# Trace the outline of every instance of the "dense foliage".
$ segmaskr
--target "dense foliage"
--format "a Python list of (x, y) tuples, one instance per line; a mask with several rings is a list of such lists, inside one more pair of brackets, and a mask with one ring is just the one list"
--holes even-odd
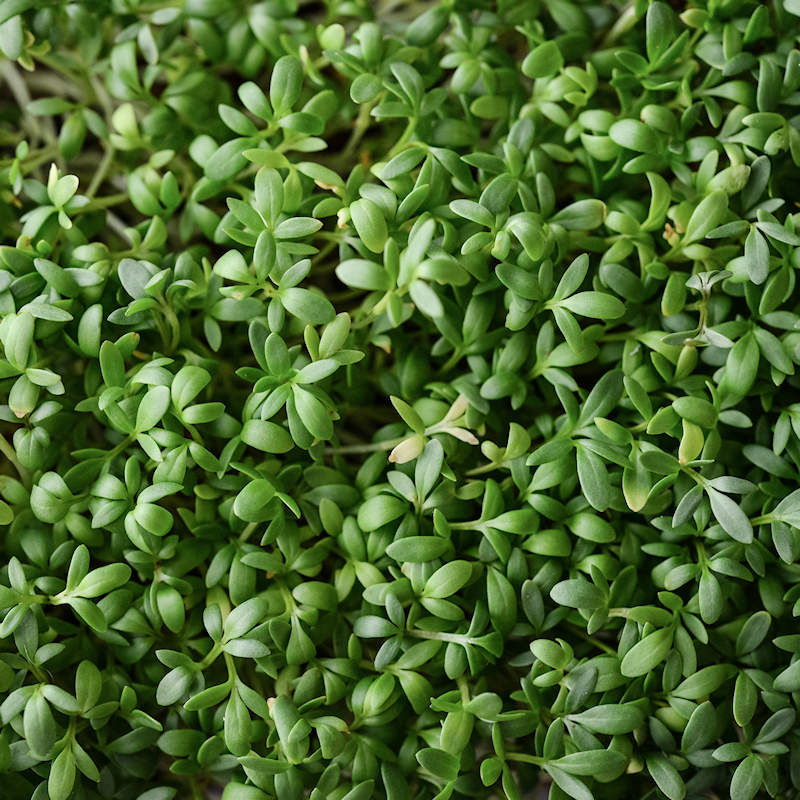
[(0, 795), (17, 800), (199, 800), (222, 786), (225, 800), (381, 800), (530, 797), (539, 784), (553, 799), (797, 797), (800, 790), (800, 381), (800, 217), (799, 0), (697, 0), (696, 4), (601, 0), (444, 0), (431, 4), (341, 0), (0, 2), (0, 525)]

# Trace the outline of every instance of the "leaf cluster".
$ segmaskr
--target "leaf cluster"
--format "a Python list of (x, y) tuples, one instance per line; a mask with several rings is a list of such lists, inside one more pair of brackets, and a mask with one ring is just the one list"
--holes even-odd
[(800, 399), (799, 217), (795, 195), (800, 173), (800, 1), (438, 0), (432, 3), (185, 0), (181, 3), (0, 0), (0, 692), (0, 795), (37, 800), (269, 800), (521, 799), (540, 787), (554, 800), (796, 797), (800, 791)]

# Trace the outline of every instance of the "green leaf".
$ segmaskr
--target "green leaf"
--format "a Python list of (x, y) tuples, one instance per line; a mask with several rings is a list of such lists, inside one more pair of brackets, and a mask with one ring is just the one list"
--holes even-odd
[(380, 494), (369, 499), (362, 504), (358, 511), (358, 526), (366, 532), (376, 530), (406, 513), (407, 507), (404, 501), (390, 495)]
[(710, 701), (706, 701), (695, 708), (691, 715), (683, 732), (681, 740), (681, 749), (688, 753), (698, 750), (706, 746), (714, 739), (717, 722), (716, 712)]
[(591, 732), (610, 735), (619, 735), (631, 732), (640, 726), (645, 721), (645, 715), (639, 707), (629, 703), (620, 704), (603, 704), (597, 705), (571, 717), (573, 721), (580, 724)]
[(733, 715), (735, 722), (741, 726), (747, 725), (752, 718), (758, 703), (758, 692), (757, 688), (753, 682), (744, 672), (740, 672), (736, 680), (733, 698)]
[(296, 385), (292, 389), (298, 415), (304, 426), (316, 439), (325, 440), (331, 438), (333, 434), (333, 424), (327, 409), (319, 399), (310, 392)]
[(5, 334), (4, 341), (5, 356), (9, 363), (18, 370), (24, 370), (27, 366), (31, 345), (32, 347), (35, 321), (31, 314), (23, 312), (9, 319)]
[(23, 717), (23, 732), (28, 746), (33, 754), (43, 759), (47, 759), (56, 741), (58, 735), (55, 721), (49, 706), (42, 694), (37, 692), (26, 702)]
[(697, 700), (713, 692), (727, 680), (731, 677), (732, 669), (726, 664), (716, 664), (702, 669), (686, 678), (673, 690), (673, 694), (691, 700)]
[(620, 669), (623, 675), (627, 677), (635, 677), (646, 674), (664, 661), (672, 646), (674, 631), (672, 627), (665, 627), (657, 630), (642, 639), (637, 643), (626, 653), (621, 662)]
[(592, 609), (599, 608), (605, 605), (606, 601), (604, 594), (600, 589), (582, 578), (562, 581), (554, 586), (550, 593), (553, 600), (559, 604), (576, 608), (583, 608)]
[(279, 425), (268, 421), (250, 419), (242, 426), (241, 438), (244, 443), (261, 451), (271, 453), (286, 453), (294, 447), (294, 443), (288, 431)]
[(719, 191), (712, 193), (703, 199), (694, 210), (688, 222), (683, 239), (684, 245), (703, 239), (715, 227), (719, 224), (727, 210), (728, 198), (726, 193)]
[(252, 722), (247, 709), (237, 691), (233, 691), (226, 705), (224, 717), (224, 736), (226, 747), (235, 755), (246, 755), (249, 750), (249, 743), (251, 732)]
[(608, 522), (597, 515), (585, 512), (582, 512), (566, 520), (567, 527), (577, 536), (583, 539), (600, 543), (604, 543), (613, 542), (616, 538), (616, 532)]
[(615, 319), (624, 315), (625, 308), (622, 302), (613, 296), (599, 292), (580, 292), (559, 302), (561, 306), (576, 314), (597, 319)]
[(651, 63), (655, 63), (664, 55), (674, 38), (674, 16), (668, 5), (658, 0), (648, 6), (646, 17), (646, 46), (647, 58)]
[(559, 72), (563, 65), (563, 58), (559, 49), (555, 42), (548, 41), (539, 45), (528, 53), (522, 64), (522, 73), (531, 78), (542, 78)]
[(706, 492), (709, 498), (714, 516), (728, 535), (735, 540), (748, 545), (753, 539), (753, 532), (751, 522), (741, 508), (734, 500), (710, 487), (706, 487)]
[(299, 98), (303, 79), (303, 70), (300, 62), (295, 56), (287, 55), (278, 59), (273, 69), (270, 84), (269, 96), (272, 107), (277, 114), (284, 114), (292, 108)]
[(773, 685), (777, 691), (788, 692), (793, 692), (800, 691), (800, 660), (797, 660), (783, 670), (774, 678)]
[(235, 282), (242, 283), (249, 283), (252, 277), (246, 261), (240, 252), (235, 250), (229, 250), (219, 259), (214, 263), (214, 271), (222, 277)]
[(751, 800), (757, 794), (763, 779), (763, 769), (761, 760), (758, 756), (751, 754), (746, 757), (737, 767), (733, 775), (730, 786), (730, 794), (731, 800)]
[(414, 480), (418, 498), (425, 498), (433, 488), (441, 473), (444, 460), (444, 452), (441, 444), (437, 439), (432, 439), (425, 446), (416, 463)]
[(386, 549), (386, 554), (399, 563), (408, 562), (424, 563), (440, 557), (451, 547), (446, 540), (435, 537), (425, 536), (412, 536), (393, 541)]
[(166, 386), (154, 386), (146, 392), (141, 401), (137, 410), (135, 428), (136, 432), (146, 432), (155, 427), (162, 419), (170, 405), (170, 389)]
[(609, 506), (611, 489), (606, 467), (598, 455), (584, 447), (579, 446), (576, 451), (577, 470), (581, 488), (586, 499), (592, 507), (599, 511), (603, 511)]
[(254, 191), (255, 201), (254, 206), (269, 227), (275, 227), (279, 216), (284, 206), (284, 194), (283, 183), (277, 170), (263, 166), (257, 171), (254, 183)]
[(262, 598), (254, 597), (241, 604), (232, 610), (225, 621), (223, 628), (226, 640), (231, 640), (241, 637), (266, 617), (268, 608), (267, 604)]
[(460, 759), (454, 755), (438, 748), (429, 748), (421, 749), (416, 755), (417, 760), (423, 769), (440, 778), (447, 781), (455, 780), (459, 773)]
[(316, 325), (328, 322), (334, 318), (335, 310), (329, 301), (321, 295), (309, 290), (295, 287), (282, 290), (280, 296), (282, 304), (290, 314), (307, 323)]
[(725, 367), (726, 373), (726, 382), (731, 391), (735, 394), (743, 397), (747, 395), (756, 378), (759, 361), (759, 348), (754, 336), (747, 334), (737, 341), (733, 348), (729, 351)]
[(391, 396), (390, 400), (395, 409), (404, 421), (415, 433), (424, 434), (426, 427), (424, 422), (414, 408), (400, 398)]
[(47, 786), (50, 800), (66, 800), (71, 794), (75, 779), (76, 771), (75, 759), (70, 748), (66, 746), (56, 757), (51, 766)]
[(605, 772), (621, 772), (625, 765), (627, 760), (623, 754), (612, 750), (587, 750), (566, 755), (551, 762), (553, 766), (571, 775), (590, 776)]
[(424, 596), (439, 599), (448, 597), (454, 594), (467, 583), (471, 580), (473, 571), (471, 563), (461, 560), (456, 560), (448, 563), (436, 570), (426, 581), (424, 589)]
[(761, 645), (767, 634), (772, 623), (772, 619), (769, 613), (764, 609), (753, 614), (746, 620), (737, 637), (736, 642), (736, 647), (737, 653), (744, 654), (751, 652)]
[(325, 379), (335, 372), (340, 366), (338, 361), (332, 358), (328, 358), (313, 362), (297, 372), (294, 379), (296, 383), (303, 384), (309, 384), (316, 383)]
[(751, 281), (756, 284), (761, 284), (765, 282), (768, 276), (769, 270), (769, 249), (766, 241), (757, 228), (752, 227), (745, 241), (744, 258), (748, 275)]
[(782, 737), (793, 727), (796, 716), (796, 711), (792, 708), (783, 708), (771, 715), (762, 726), (756, 738), (756, 742), (762, 744), (777, 741)]
[(127, 564), (117, 563), (97, 568), (88, 573), (70, 593), (76, 596), (87, 598), (93, 598), (107, 593), (127, 583), (131, 576), (131, 569)]
[(372, 201), (364, 197), (350, 204), (350, 214), (357, 234), (367, 249), (374, 253), (381, 253), (388, 238), (388, 233), (385, 219), (379, 207)]
[(643, 153), (656, 153), (660, 146), (660, 139), (654, 131), (642, 122), (638, 120), (626, 119), (614, 123), (609, 130), (609, 136), (616, 144), (627, 149)]
[(413, 280), (409, 287), (409, 293), (412, 300), (419, 309), (427, 316), (433, 318), (437, 318), (442, 316), (444, 312), (444, 308), (436, 292), (432, 289), (428, 283), (420, 280)]
[(602, 225), (606, 217), (606, 205), (597, 199), (587, 199), (574, 202), (562, 209), (552, 217), (552, 222), (560, 225), (568, 230), (592, 230)]
[(552, 764), (549, 764), (544, 767), (548, 773), (552, 778), (555, 785), (569, 797), (573, 798), (573, 800), (594, 800), (594, 796), (584, 783), (566, 772), (558, 768)]
[(174, 521), (172, 516), (167, 509), (152, 503), (138, 502), (132, 513), (137, 523), (150, 533), (157, 536), (163, 536), (167, 534), (172, 527)]
[(243, 783), (232, 781), (226, 784), (222, 794), (222, 800), (268, 800), (269, 795), (256, 786), (243, 784)]
[(668, 759), (659, 757), (649, 757), (646, 761), (647, 768), (649, 773), (656, 783), (661, 791), (671, 800), (682, 800), (686, 794), (686, 789), (683, 781), (676, 768)]
[(369, 291), (387, 291), (391, 285), (391, 280), (387, 272), (379, 265), (363, 259), (350, 259), (341, 263), (336, 269), (336, 275), (343, 283), (352, 288), (361, 289)]

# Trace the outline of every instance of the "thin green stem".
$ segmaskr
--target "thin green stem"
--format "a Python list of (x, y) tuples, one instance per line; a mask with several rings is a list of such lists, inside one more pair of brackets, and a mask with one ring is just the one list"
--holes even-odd
[(461, 359), (463, 355), (460, 350), (456, 349), (454, 351), (447, 360), (440, 368), (440, 372), (447, 372), (451, 370)]
[(22, 482), (26, 487), (30, 487), (31, 483), (31, 477), (29, 472), (19, 461), (17, 457), (16, 452), (2, 434), (0, 434), (0, 452), (7, 458), (9, 462), (16, 470)]
[(580, 626), (570, 623), (566, 623), (569, 629), (586, 641), (588, 643), (608, 654), (617, 655), (617, 651), (613, 648), (594, 637), (588, 634)]
[(407, 631), (408, 636), (415, 638), (434, 640), (461, 644), (470, 643), (472, 638), (464, 634), (459, 634), (436, 631), (429, 631), (418, 629), (412, 629)]
[[(113, 162), (115, 152), (115, 148), (109, 143), (105, 149), (104, 155), (99, 167), (92, 178), (86, 193), (86, 197), (93, 198), (95, 194), (105, 178)], [(127, 193), (123, 193), (122, 198), (127, 200)], [(103, 198), (103, 200), (108, 200), (111, 198)], [(101, 202), (99, 201), (92, 201), (95, 203)], [(116, 203), (105, 203), (109, 205)]]
[(412, 116), (409, 120), (401, 136), (386, 155), (384, 160), (389, 160), (395, 155), (403, 149), (410, 139), (415, 130), (418, 121), (416, 116)]
[(462, 675), (457, 678), (456, 681), (460, 692), (462, 705), (466, 706), (470, 699), (470, 692), (468, 683), (465, 677)]
[(220, 642), (216, 642), (208, 653), (197, 666), (198, 671), (203, 671), (214, 662), (222, 651), (222, 645)]
[[(27, 85), (12, 62), (4, 60), (0, 68), (4, 79), (19, 108), (24, 109), (32, 101)], [(45, 126), (35, 117), (26, 113), (23, 123), (33, 137), (46, 140), (49, 144), (53, 144), (55, 138), (52, 130), (47, 131)]]
[(479, 519), (474, 521), (456, 522), (450, 522), (448, 526), (452, 529), (465, 530), (481, 530), (482, 524)]
[(365, 444), (358, 444), (325, 448), (325, 454), (339, 455), (346, 454), (354, 454), (369, 453), (392, 449), (403, 441), (406, 437), (400, 437), (394, 439), (386, 440)]
[(232, 655), (226, 652), (224, 654), (224, 659), (228, 674), (228, 681), (232, 687), (237, 677), (236, 666)]
[(504, 462), (491, 462), (486, 464), (479, 466), (465, 472), (465, 476), (473, 476), (487, 473), (501, 468), (504, 466)]
[(365, 103), (360, 106), (359, 113), (350, 136), (342, 152), (341, 156), (343, 160), (349, 159), (355, 151), (358, 145), (371, 124), (371, 110), (384, 94), (383, 92), (380, 96), (369, 103)]
[(515, 761), (528, 763), (537, 765), (541, 765), (545, 763), (545, 759), (524, 753), (515, 752), (505, 753), (505, 759)]
[(626, 6), (617, 17), (616, 21), (604, 38), (601, 47), (606, 48), (612, 46), (617, 40), (621, 36), (631, 28), (637, 22), (636, 11), (636, 4), (634, 0), (630, 0)]
[(251, 522), (245, 527), (243, 531), (238, 538), (239, 543), (245, 543), (256, 529), (259, 523)]
[[(72, 212), (73, 216), (80, 213), (84, 213), (88, 211), (92, 211), (120, 204), (127, 201), (129, 198), (128, 192), (122, 192), (93, 199), (88, 203)], [(88, 193), (91, 189), (87, 190), (87, 196), (91, 196)]]
[(365, 327), (373, 322), (387, 307), (391, 293), (387, 292), (371, 309), (369, 309), (364, 318), (359, 320), (352, 325), (353, 329), (359, 329)]

